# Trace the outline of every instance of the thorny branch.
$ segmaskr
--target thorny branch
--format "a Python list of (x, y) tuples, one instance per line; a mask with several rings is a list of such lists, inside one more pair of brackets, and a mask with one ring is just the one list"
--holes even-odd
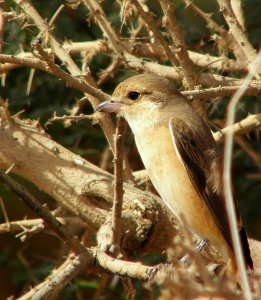
[(198, 77), (196, 73), (195, 74), (195, 69), (192, 62), (189, 57), (184, 40), (183, 33), (177, 23), (177, 22), (174, 10), (172, 9), (173, 5), (169, 0), (159, 0), (164, 13), (164, 21), (170, 32), (172, 39), (173, 45), (173, 49), (176, 54), (182, 70), (186, 79), (188, 87), (192, 89), (197, 85)]
[(113, 245), (119, 248), (120, 247), (121, 233), (121, 217), (122, 213), (123, 195), (123, 155), (122, 157), (123, 151), (123, 138), (125, 121), (121, 118), (117, 118), (117, 123), (116, 130), (114, 138), (115, 143), (114, 168), (114, 198), (112, 210), (112, 245)]
[[(62, 46), (58, 41), (52, 32), (50, 27), (43, 19), (31, 3), (30, 0), (21, 1), (15, 0), (17, 4), (19, 4), (26, 14), (29, 19), (32, 19), (39, 30), (44, 41), (47, 37), (51, 46), (53, 53), (60, 59), (71, 74), (75, 78), (80, 77), (81, 81), (85, 81), (85, 86), (89, 90), (95, 91), (94, 90), (97, 85), (90, 72), (83, 74), (73, 60), (70, 55)], [(110, 146), (113, 152), (113, 138), (114, 126), (109, 115), (100, 114), (98, 121), (102, 128), (104, 132)], [(88, 98), (94, 109), (99, 104), (99, 100), (91, 93), (87, 92), (89, 96)], [(50, 58), (46, 55), (44, 55), (44, 51), (40, 53), (45, 56), (45, 58), (52, 66), (54, 73), (59, 72), (59, 68), (55, 64), (51, 62)], [(125, 154), (125, 170), (128, 177), (131, 178), (131, 172), (127, 158)], [(63, 72), (63, 76), (67, 73)], [(38, 49), (40, 48), (38, 45)]]
[[(117, 32), (111, 24), (104, 10), (102, 2), (93, 0), (81, 0), (104, 34), (104, 39), (80, 42), (69, 41), (59, 42), (53, 31), (54, 22), (60, 15), (65, 6), (60, 6), (49, 23), (44, 20), (29, 0), (14, 0), (23, 10), (24, 16), (38, 28), (37, 38), (42, 42), (33, 42), (34, 53), (21, 52), (17, 55), (2, 54), (5, 23), (7, 19), (19, 18), (18, 13), (4, 11), (5, 7), (0, 0), (0, 73), (4, 84), (8, 73), (17, 68), (24, 67), (41, 70), (50, 74), (75, 89), (83, 92), (94, 108), (101, 101), (107, 100), (110, 96), (97, 87), (113, 77), (117, 76), (118, 70), (155, 73), (173, 80), (190, 90), (181, 91), (190, 101), (199, 100), (202, 105), (213, 99), (218, 100), (226, 96), (231, 96), (240, 89), (249, 66), (249, 62), (253, 62), (257, 56), (256, 51), (247, 36), (241, 2), (216, 0), (230, 30), (225, 29), (214, 21), (211, 15), (206, 13), (189, 0), (184, 0), (187, 7), (204, 19), (211, 31), (215, 44), (215, 53), (222, 52), (221, 56), (215, 56), (203, 47), (197, 52), (184, 42), (184, 34), (177, 20), (172, 2), (168, 0), (159, 0), (164, 15), (157, 23), (147, 4), (140, 0), (124, 1), (123, 20), (122, 28), (130, 22), (131, 33)], [(183, 270), (175, 269), (176, 282), (168, 272), (161, 278), (162, 266), (149, 267), (142, 264), (110, 257), (103, 248), (85, 247), (67, 229), (68, 225), (83, 230), (86, 224), (98, 231), (97, 240), (101, 245), (107, 242), (106, 237), (108, 227), (105, 221), (112, 201), (112, 176), (79, 157), (67, 152), (44, 136), (37, 134), (23, 124), (19, 129), (10, 117), (4, 116), (1, 121), (9, 120), (8, 126), (0, 127), (2, 139), (5, 143), (0, 151), (0, 169), (7, 169), (28, 179), (53, 196), (59, 204), (76, 216), (54, 217), (46, 207), (37, 202), (31, 194), (1, 171), (1, 182), (15, 193), (43, 219), (13, 221), (0, 224), (0, 232), (21, 231), (21, 237), (31, 232), (37, 232), (45, 229), (46, 225), (71, 247), (73, 252), (51, 276), (19, 299), (44, 299), (59, 295), (60, 291), (83, 270), (98, 273), (107, 271), (111, 273), (143, 280), (149, 280), (154, 277), (159, 277), (181, 289), (188, 282)], [(121, 231), (125, 232), (123, 243), (128, 243), (128, 231), (137, 237), (135, 246), (130, 250), (153, 247), (153, 240), (158, 239), (157, 245), (163, 244), (164, 249), (173, 236), (174, 229), (165, 214), (155, 208), (148, 199), (154, 199), (154, 195), (149, 195), (140, 189), (138, 194), (134, 187), (124, 184), (125, 195), (123, 195), (122, 153), (122, 120), (118, 120), (115, 152), (113, 139), (114, 125), (107, 115), (96, 113), (92, 115), (74, 115), (59, 117), (55, 115), (49, 122), (68, 120), (76, 121), (89, 119), (100, 124), (114, 154), (115, 165), (114, 188), (114, 200), (112, 218), (112, 237), (111, 244), (121, 246)], [(249, 116), (237, 123), (222, 129), (213, 135), (217, 143), (221, 143), (231, 134), (236, 135), (235, 140), (259, 167), (260, 157), (240, 136), (260, 127), (261, 121), (260, 114)], [(97, 55), (102, 53), (113, 58), (97, 85), (88, 63)], [(261, 96), (261, 83), (258, 72), (245, 88), (244, 95)], [(220, 292), (210, 279), (206, 285), (205, 295), (214, 296), (235, 297), (235, 293), (228, 288)], [(140, 171), (133, 174), (135, 184), (142, 187), (149, 180), (145, 171)], [(78, 168), (78, 178), (87, 177), (85, 186), (69, 179), (68, 169)], [(39, 173), (24, 166), (28, 149), (30, 161), (39, 166)], [(45, 155), (54, 167), (48, 170), (41, 165), (40, 153)], [(55, 190), (45, 186), (51, 183), (38, 174), (48, 174), (59, 188)], [(82, 69), (78, 66), (72, 58), (76, 53), (83, 56)], [(196, 295), (203, 296), (202, 285), (198, 283), (191, 288)], [(125, 155), (125, 178), (132, 179), (131, 170)], [(157, 223), (166, 222), (164, 226), (157, 231)], [(224, 284), (222, 277), (218, 277), (219, 284)], [(40, 144), (45, 146), (37, 151)], [(167, 32), (161, 31), (162, 27), (166, 28)], [(7, 145), (15, 152), (6, 149)], [(139, 218), (136, 224), (132, 219)], [(185, 250), (192, 254), (191, 248)], [(171, 35), (172, 43), (167, 40)], [(171, 62), (172, 66), (168, 66), (166, 62)], [(134, 25), (135, 16), (138, 24)], [(22, 144), (23, 139), (28, 144)], [(88, 179), (94, 174), (94, 179)], [(124, 244), (124, 250), (129, 248)]]

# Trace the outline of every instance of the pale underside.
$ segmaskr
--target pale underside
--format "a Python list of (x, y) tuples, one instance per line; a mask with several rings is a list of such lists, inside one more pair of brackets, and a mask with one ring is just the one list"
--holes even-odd
[(183, 165), (172, 140), (171, 134), (168, 125), (162, 125), (150, 128), (146, 128), (146, 135), (135, 134), (135, 138), (138, 149), (146, 169), (151, 180), (155, 187), (166, 204), (177, 217), (181, 219), (185, 218), (187, 227), (194, 233), (200, 237), (208, 240), (226, 256), (230, 256), (230, 250), (220, 231), (216, 225), (208, 208), (199, 196), (192, 183)]

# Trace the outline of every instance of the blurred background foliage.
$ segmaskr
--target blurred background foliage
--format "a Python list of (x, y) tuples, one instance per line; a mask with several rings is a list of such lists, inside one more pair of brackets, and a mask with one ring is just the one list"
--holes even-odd
[[(27, 68), (19, 68), (10, 72), (2, 83), (0, 90), (1, 96), (8, 101), (11, 114), (20, 113), (20, 118), (38, 119), (43, 127), (55, 113), (60, 116), (65, 114), (83, 97), (82, 93), (68, 87), (62, 82), (50, 75), (37, 70), (34, 76), (30, 92), (26, 94), (29, 75), (31, 70)], [(22, 243), (19, 239), (12, 234), (0, 234), (0, 300), (12, 294), (19, 295), (26, 286), (37, 283), (46, 276), (59, 256), (59, 241), (49, 234), (41, 233), (30, 238), (26, 243)], [(260, 192), (261, 182), (258, 168), (249, 155), (240, 146), (234, 144), (233, 177), (237, 199), (239, 203), (246, 229), (251, 237), (261, 240), (261, 197)], [(52, 138), (72, 151), (79, 154), (95, 164), (99, 165), (102, 154), (106, 146), (106, 141), (100, 128), (89, 121), (82, 121), (66, 127), (61, 121), (48, 125), (45, 129)], [(61, 43), (66, 40), (75, 42), (96, 40), (103, 38), (102, 32), (91, 19), (86, 8), (80, 5), (74, 10), (71, 5), (77, 1), (68, 0), (66, 5), (55, 22), (54, 31)], [(184, 6), (183, 1), (175, 1), (177, 17), (185, 33), (186, 41), (194, 51), (219, 55), (215, 42), (204, 21)], [(20, 19), (9, 20), (5, 25), (3, 53), (10, 54), (17, 54), (21, 51), (31, 51), (31, 42), (37, 34), (36, 28)], [(243, 6), (248, 34), (255, 48), (259, 47), (261, 32), (261, 0), (243, 0)], [(19, 220), (25, 217), (30, 218), (34, 216), (15, 196), (0, 187), (0, 195), (3, 200), (10, 220)], [(79, 289), (83, 292), (84, 297), (93, 295), (98, 285), (99, 279), (86, 276), (71, 284), (64, 292), (61, 299), (74, 299)], [(225, 124), (226, 109), (229, 98), (211, 102), (208, 112), (210, 125)], [(117, 1), (106, 0), (102, 2), (103, 8), (112, 24), (127, 37), (129, 28), (125, 25), (121, 30), (121, 21), (119, 17), (120, 7)], [(261, 104), (256, 97), (247, 97), (238, 105), (237, 120), (243, 119), (249, 114), (254, 114), (260, 112)], [(31, 1), (40, 14), (45, 18), (49, 20), (64, 1), (54, 0)], [(226, 25), (215, 1), (198, 0), (194, 2), (206, 12), (212, 13), (215, 21), (226, 28)], [(90, 67), (93, 77), (98, 78), (100, 72), (106, 68), (111, 62), (111, 57), (99, 54), (92, 59)], [(137, 170), (143, 167), (137, 155), (131, 134), (127, 131), (128, 135), (126, 143), (133, 169)], [(116, 84), (133, 73), (123, 70), (119, 70), (115, 77), (109, 79), (101, 87), (106, 93), (111, 93)], [(20, 178), (14, 177), (26, 185), (34, 195), (44, 203), (54, 208), (54, 201), (31, 184)], [(256, 130), (244, 137), (255, 152), (260, 153), (260, 135)], [(147, 2), (156, 19), (163, 15), (157, 1), (151, 0)], [(3, 4), (6, 11), (20, 11), (13, 1), (8, 0)], [(108, 293), (112, 299), (123, 299), (122, 292), (112, 289)], [(87, 114), (93, 113), (90, 105), (84, 104), (81, 112)], [(79, 55), (74, 57), (75, 62), (80, 66), (83, 58)], [(136, 299), (145, 299), (144, 291), (137, 294)], [(0, 212), (0, 221), (5, 222), (2, 212)]]

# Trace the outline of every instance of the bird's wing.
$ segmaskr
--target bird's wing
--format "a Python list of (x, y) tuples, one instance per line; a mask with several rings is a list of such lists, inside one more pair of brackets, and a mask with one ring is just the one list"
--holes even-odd
[(198, 194), (207, 206), (212, 216), (215, 223), (232, 250), (233, 248), (230, 233), (230, 229), (226, 212), (224, 198), (221, 189), (221, 180), (220, 159), (215, 148), (215, 146), (208, 136), (202, 136), (196, 131), (191, 129), (190, 125), (182, 120), (177, 118), (172, 118), (169, 123), (170, 132), (172, 136), (173, 144), (178, 156), (186, 170), (193, 185)]

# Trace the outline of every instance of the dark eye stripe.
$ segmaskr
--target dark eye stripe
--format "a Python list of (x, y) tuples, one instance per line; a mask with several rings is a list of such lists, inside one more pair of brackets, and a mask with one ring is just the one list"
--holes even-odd
[(128, 95), (129, 99), (134, 101), (138, 99), (140, 95), (140, 93), (136, 91), (131, 91)]

